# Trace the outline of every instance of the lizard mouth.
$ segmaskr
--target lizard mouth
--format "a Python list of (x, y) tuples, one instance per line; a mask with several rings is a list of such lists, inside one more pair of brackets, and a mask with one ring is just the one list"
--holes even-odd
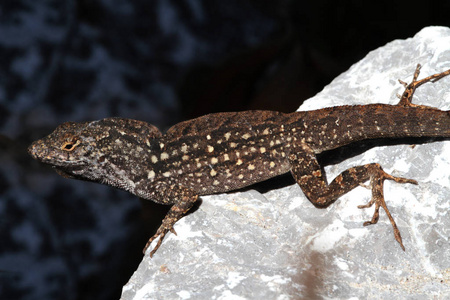
[(70, 178), (77, 179), (77, 171), (80, 171), (84, 169), (82, 167), (78, 168), (76, 167), (66, 168), (57, 166), (53, 166), (53, 168), (56, 172), (56, 173), (65, 178)]

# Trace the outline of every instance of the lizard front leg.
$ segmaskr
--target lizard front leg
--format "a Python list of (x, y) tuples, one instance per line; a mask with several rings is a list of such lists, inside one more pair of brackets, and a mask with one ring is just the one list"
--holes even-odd
[[(170, 231), (175, 234), (176, 233), (173, 227), (176, 222), (184, 216), (187, 211), (191, 208), (198, 198), (198, 194), (189, 189), (179, 186), (172, 185), (172, 186), (159, 187), (158, 191), (169, 191), (167, 194), (161, 195), (161, 197), (170, 198), (173, 205), (163, 220), (161, 225), (158, 229), (156, 233), (151, 237), (144, 247), (143, 252), (145, 254), (147, 250), (155, 239), (159, 237), (156, 245), (150, 253), (151, 258), (160, 246), (164, 238), (168, 231)], [(163, 201), (157, 201), (165, 203), (167, 200)]]
[(415, 180), (408, 179), (399, 177), (395, 177), (383, 171), (380, 165), (376, 163), (353, 167), (344, 171), (339, 175), (328, 185), (326, 177), (321, 168), (312, 149), (303, 144), (293, 148), (288, 157), (291, 167), (291, 173), (305, 194), (312, 204), (319, 208), (325, 208), (335, 202), (339, 197), (357, 187), (370, 179), (370, 187), (372, 191), (372, 199), (365, 205), (358, 206), (358, 208), (367, 208), (371, 206), (375, 203), (375, 210), (372, 219), (364, 223), (364, 226), (377, 223), (379, 218), (379, 208), (382, 207), (385, 211), (392, 225), (395, 238), (403, 250), (405, 250), (399, 230), (385, 202), (383, 190), (384, 180), (392, 180), (396, 182), (418, 184)]

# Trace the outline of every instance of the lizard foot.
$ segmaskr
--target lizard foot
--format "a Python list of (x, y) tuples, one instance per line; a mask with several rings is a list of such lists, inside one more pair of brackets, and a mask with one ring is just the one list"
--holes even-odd
[(174, 227), (169, 228), (165, 228), (164, 224), (160, 226), (157, 231), (148, 241), (145, 246), (143, 250), (144, 255), (145, 254), (147, 250), (155, 239), (159, 237), (159, 238), (156, 245), (150, 253), (151, 254), (149, 254), (151, 258), (160, 246), (167, 232), (169, 231), (177, 235), (176, 231), (172, 228)]
[(386, 213), (388, 217), (393, 228), (395, 240), (400, 244), (401, 248), (405, 251), (400, 232), (385, 202), (383, 188), (384, 184), (384, 180), (392, 180), (399, 183), (405, 183), (418, 184), (416, 180), (409, 179), (400, 177), (396, 177), (389, 174), (384, 171), (379, 164), (372, 164), (376, 171), (371, 179), (370, 185), (372, 189), (372, 198), (367, 204), (358, 206), (359, 209), (371, 207), (375, 202), (375, 210), (372, 219), (363, 223), (364, 227), (365, 226), (378, 223), (379, 215), (379, 210), (381, 206)]
[(182, 189), (181, 191), (177, 191), (175, 187), (171, 187), (171, 191), (175, 193), (175, 196), (182, 196), (180, 200), (175, 204), (171, 208), (163, 220), (161, 225), (158, 229), (156, 233), (150, 238), (143, 250), (144, 254), (154, 240), (159, 237), (156, 245), (150, 253), (151, 258), (160, 246), (166, 234), (170, 231), (176, 235), (176, 233), (173, 227), (177, 221), (183, 217), (184, 215), (192, 206), (197, 200), (198, 196), (191, 191), (186, 189)]
[(414, 73), (412, 82), (409, 84), (401, 80), (398, 81), (405, 87), (405, 90), (401, 96), (397, 96), (401, 99), (397, 105), (403, 106), (418, 107), (426, 107), (428, 106), (412, 104), (412, 98), (416, 88), (423, 84), (427, 82), (434, 82), (446, 76), (450, 75), (450, 69), (446, 71), (429, 76), (420, 80), (417, 80), (420, 72), (421, 66), (422, 65), (418, 64)]

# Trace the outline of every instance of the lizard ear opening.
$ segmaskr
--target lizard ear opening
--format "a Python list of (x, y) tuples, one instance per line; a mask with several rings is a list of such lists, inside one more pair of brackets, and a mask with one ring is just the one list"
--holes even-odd
[(73, 151), (76, 147), (77, 146), (81, 143), (80, 140), (74, 137), (69, 140), (63, 143), (62, 147), (61, 145), (61, 150), (68, 151), (68, 152)]

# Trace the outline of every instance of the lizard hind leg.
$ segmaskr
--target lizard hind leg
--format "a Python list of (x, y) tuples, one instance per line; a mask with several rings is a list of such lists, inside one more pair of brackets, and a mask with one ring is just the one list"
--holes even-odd
[(372, 199), (365, 205), (359, 206), (359, 208), (367, 208), (375, 204), (375, 210), (372, 219), (362, 224), (365, 226), (377, 223), (379, 218), (379, 210), (381, 206), (385, 211), (392, 225), (395, 239), (404, 251), (404, 248), (399, 230), (385, 202), (383, 190), (384, 180), (392, 180), (399, 183), (407, 183), (418, 184), (415, 180), (392, 176), (384, 171), (379, 164), (375, 163), (358, 166), (350, 168), (344, 171), (328, 184), (326, 180), (325, 175), (321, 170), (320, 166), (312, 150), (307, 145), (301, 145), (294, 154), (293, 152), (288, 156), (291, 166), (291, 172), (304, 193), (312, 204), (319, 208), (325, 208), (332, 204), (341, 196), (370, 180), (369, 186), (372, 191)]
[(421, 66), (422, 65), (418, 64), (414, 73), (412, 82), (408, 84), (400, 79), (399, 81), (405, 88), (405, 90), (401, 96), (399, 96), (400, 100), (397, 105), (401, 106), (422, 107), (424, 106), (412, 104), (412, 98), (416, 88), (425, 83), (430, 81), (434, 82), (450, 74), (450, 69), (440, 73), (434, 74), (425, 78), (418, 80), (417, 79), (420, 73)]

